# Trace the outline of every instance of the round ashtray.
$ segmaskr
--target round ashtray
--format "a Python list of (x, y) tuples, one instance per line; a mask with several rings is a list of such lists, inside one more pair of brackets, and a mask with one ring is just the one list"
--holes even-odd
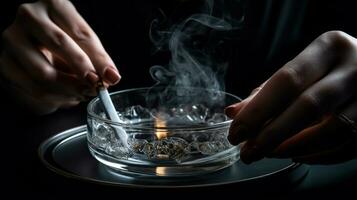
[(54, 135), (42, 143), (39, 148), (39, 157), (46, 167), (58, 174), (65, 177), (92, 183), (129, 188), (135, 188), (139, 189), (144, 188), (209, 188), (229, 185), (233, 185), (238, 189), (247, 186), (257, 188), (269, 188), (279, 190), (285, 186), (293, 186), (304, 178), (308, 171), (308, 166), (293, 162), (289, 159), (266, 159), (246, 165), (239, 161), (224, 169), (201, 176), (192, 176), (179, 178), (175, 177), (160, 177), (144, 176), (133, 174), (124, 175), (116, 172), (96, 160), (91, 154), (87, 145), (87, 131), (86, 124), (82, 126), (67, 130)]
[(119, 122), (114, 122), (107, 118), (102, 102), (97, 97), (88, 104), (88, 132), (87, 137), (89, 150), (96, 159), (103, 164), (122, 174), (136, 174), (149, 176), (178, 177), (195, 176), (220, 170), (232, 165), (239, 159), (239, 147), (230, 145), (227, 139), (228, 130), (232, 120), (227, 118), (224, 113), (224, 107), (240, 101), (240, 98), (226, 92), (196, 88), (139, 88), (120, 91), (112, 93), (110, 95), (120, 120)]

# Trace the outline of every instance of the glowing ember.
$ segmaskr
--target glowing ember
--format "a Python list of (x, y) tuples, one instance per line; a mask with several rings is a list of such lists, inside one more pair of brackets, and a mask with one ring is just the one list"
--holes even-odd
[(155, 127), (157, 128), (155, 132), (155, 134), (159, 140), (166, 138), (168, 134), (167, 129), (163, 129), (166, 128), (166, 121), (164, 120), (163, 119), (159, 113), (158, 115), (155, 119)]

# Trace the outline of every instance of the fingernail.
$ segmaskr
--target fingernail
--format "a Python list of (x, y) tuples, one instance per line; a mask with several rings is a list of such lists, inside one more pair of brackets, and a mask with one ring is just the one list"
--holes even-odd
[(240, 153), (240, 157), (243, 163), (244, 162), (246, 164), (251, 164), (251, 163), (259, 160), (263, 158), (263, 157), (260, 153), (259, 149), (258, 148), (255, 144), (250, 144), (246, 143), (241, 149)]
[(99, 80), (99, 79), (98, 75), (94, 72), (90, 71), (86, 76), (85, 79), (92, 85), (96, 85)]
[(235, 105), (230, 105), (232, 106), (229, 106), (224, 109), (224, 113), (230, 118), (234, 118), (237, 113), (235, 111)]
[(108, 67), (105, 71), (104, 76), (105, 80), (106, 80), (111, 84), (113, 85), (119, 82), (120, 78), (121, 78), (118, 72), (113, 69)]
[(233, 123), (229, 132), (228, 138), (229, 142), (233, 145), (236, 145), (244, 141), (247, 137), (249, 133), (249, 132), (246, 126), (241, 124), (240, 124), (236, 126)]

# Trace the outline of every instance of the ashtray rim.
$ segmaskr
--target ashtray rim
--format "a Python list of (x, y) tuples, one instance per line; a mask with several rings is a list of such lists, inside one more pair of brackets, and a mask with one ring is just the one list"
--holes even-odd
[[(87, 113), (91, 118), (102, 121), (102, 122), (110, 124), (110, 125), (119, 126), (126, 128), (146, 130), (154, 130), (158, 131), (163, 130), (169, 130), (180, 131), (189, 130), (193, 131), (206, 130), (214, 129), (229, 126), (230, 124), (233, 120), (228, 118), (226, 121), (220, 122), (213, 124), (203, 124), (197, 127), (178, 126), (170, 127), (171, 126), (163, 127), (159, 127), (155, 126), (149, 127), (137, 127), (136, 128), (135, 123), (130, 124), (118, 122), (114, 122), (111, 120), (102, 117), (93, 112), (93, 106), (99, 101), (100, 101), (99, 97), (95, 97), (95, 98), (91, 100), (88, 104), (87, 109)], [(148, 90), (152, 88), (150, 87), (140, 87), (138, 88), (133, 88), (112, 92), (108, 95), (113, 96), (119, 94), (124, 93), (142, 90)], [(212, 90), (223, 94), (230, 97), (237, 99), (237, 103), (243, 100), (239, 97), (233, 94), (223, 91)], [(193, 88), (196, 89), (205, 90), (210, 91), (210, 89), (200, 88)]]

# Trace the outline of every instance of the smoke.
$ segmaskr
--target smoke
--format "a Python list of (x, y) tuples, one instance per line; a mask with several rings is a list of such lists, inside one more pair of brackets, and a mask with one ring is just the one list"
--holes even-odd
[[(224, 80), (225, 73), (228, 63), (227, 44), (230, 32), (240, 29), (244, 18), (242, 11), (242, 2), (238, 0), (206, 0), (198, 13), (192, 15), (178, 23), (172, 25), (168, 28), (162, 28), (168, 21), (165, 15), (162, 12), (162, 19), (156, 19), (151, 23), (150, 38), (156, 47), (156, 51), (162, 51), (169, 50), (171, 54), (171, 59), (168, 64), (164, 66), (156, 65), (151, 67), (150, 73), (156, 84), (152, 89), (163, 94), (160, 100), (167, 103), (173, 100), (183, 103), (193, 100), (184, 98), (185, 97), (194, 95), (198, 98), (204, 98), (211, 101), (217, 101), (221, 96), (216, 91), (225, 91)], [(203, 96), (194, 88), (202, 88), (211, 92), (207, 93)]]

